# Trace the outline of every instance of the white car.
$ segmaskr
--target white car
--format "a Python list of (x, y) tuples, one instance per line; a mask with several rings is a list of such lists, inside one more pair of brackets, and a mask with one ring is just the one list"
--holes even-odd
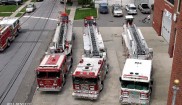
[(123, 12), (120, 5), (119, 4), (115, 4), (112, 6), (112, 10), (113, 16), (123, 16)]
[(127, 12), (127, 13), (132, 15), (132, 14), (136, 15), (137, 13), (137, 9), (135, 5), (133, 4), (127, 4), (125, 8)]
[(36, 7), (35, 4), (31, 3), (32, 4), (28, 4), (26, 8), (26, 12), (29, 13), (35, 11)]

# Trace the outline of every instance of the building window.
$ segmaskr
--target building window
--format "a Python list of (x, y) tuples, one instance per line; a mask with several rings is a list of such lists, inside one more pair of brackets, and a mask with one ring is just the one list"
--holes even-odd
[(169, 2), (174, 5), (174, 1), (176, 0), (166, 0)]
[(181, 0), (178, 0), (178, 4), (177, 11), (178, 12), (180, 13), (181, 5)]

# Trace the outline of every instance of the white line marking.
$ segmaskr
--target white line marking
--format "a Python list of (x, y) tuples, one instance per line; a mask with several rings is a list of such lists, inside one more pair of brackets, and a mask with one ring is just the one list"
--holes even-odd
[(44, 17), (40, 17), (30, 16), (24, 16), (22, 17), (29, 18), (29, 17), (32, 18), (38, 19), (38, 18), (42, 19), (46, 19), (47, 21), (47, 19), (51, 20), (58, 21), (58, 19), (48, 18)]

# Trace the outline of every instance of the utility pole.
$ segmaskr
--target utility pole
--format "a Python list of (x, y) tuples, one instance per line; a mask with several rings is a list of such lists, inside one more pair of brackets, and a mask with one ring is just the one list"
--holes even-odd
[(179, 87), (178, 86), (180, 81), (177, 79), (175, 79), (174, 82), (174, 86), (172, 87), (173, 91), (172, 104), (173, 105), (177, 105), (175, 104), (177, 92), (179, 89)]
[(64, 0), (64, 11), (66, 14), (66, 4), (67, 0)]

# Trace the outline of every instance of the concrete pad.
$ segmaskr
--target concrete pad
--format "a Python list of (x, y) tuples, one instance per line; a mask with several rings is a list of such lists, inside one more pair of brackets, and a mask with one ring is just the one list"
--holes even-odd
[[(73, 55), (74, 61), (73, 68), (69, 76), (68, 76), (66, 84), (61, 92), (56, 93), (56, 92), (52, 93), (40, 92), (36, 91), (32, 103), (34, 105), (120, 105), (119, 101), (120, 91), (120, 87), (119, 76), (121, 75), (125, 60), (124, 51), (123, 47), (121, 43), (121, 39), (122, 27), (100, 27), (99, 30), (101, 32), (104, 42), (104, 43), (107, 48), (108, 57), (109, 61), (110, 69), (108, 74), (104, 82), (105, 87), (103, 91), (102, 91), (98, 100), (94, 101), (79, 99), (74, 99), (72, 96), (72, 84), (71, 73), (75, 70), (76, 66), (81, 58), (81, 56), (83, 53), (83, 41), (82, 37), (83, 29), (82, 27), (78, 27), (73, 29), (76, 34), (76, 39), (74, 42)], [(148, 46), (154, 49), (153, 67), (154, 72), (153, 77), (154, 75), (154, 86), (152, 96), (151, 105), (166, 105), (169, 84), (170, 74), (172, 62), (172, 59), (170, 59), (167, 53), (167, 51), (168, 45), (163, 38), (158, 36), (155, 32), (152, 27), (140, 27), (141, 30), (148, 44)]]

